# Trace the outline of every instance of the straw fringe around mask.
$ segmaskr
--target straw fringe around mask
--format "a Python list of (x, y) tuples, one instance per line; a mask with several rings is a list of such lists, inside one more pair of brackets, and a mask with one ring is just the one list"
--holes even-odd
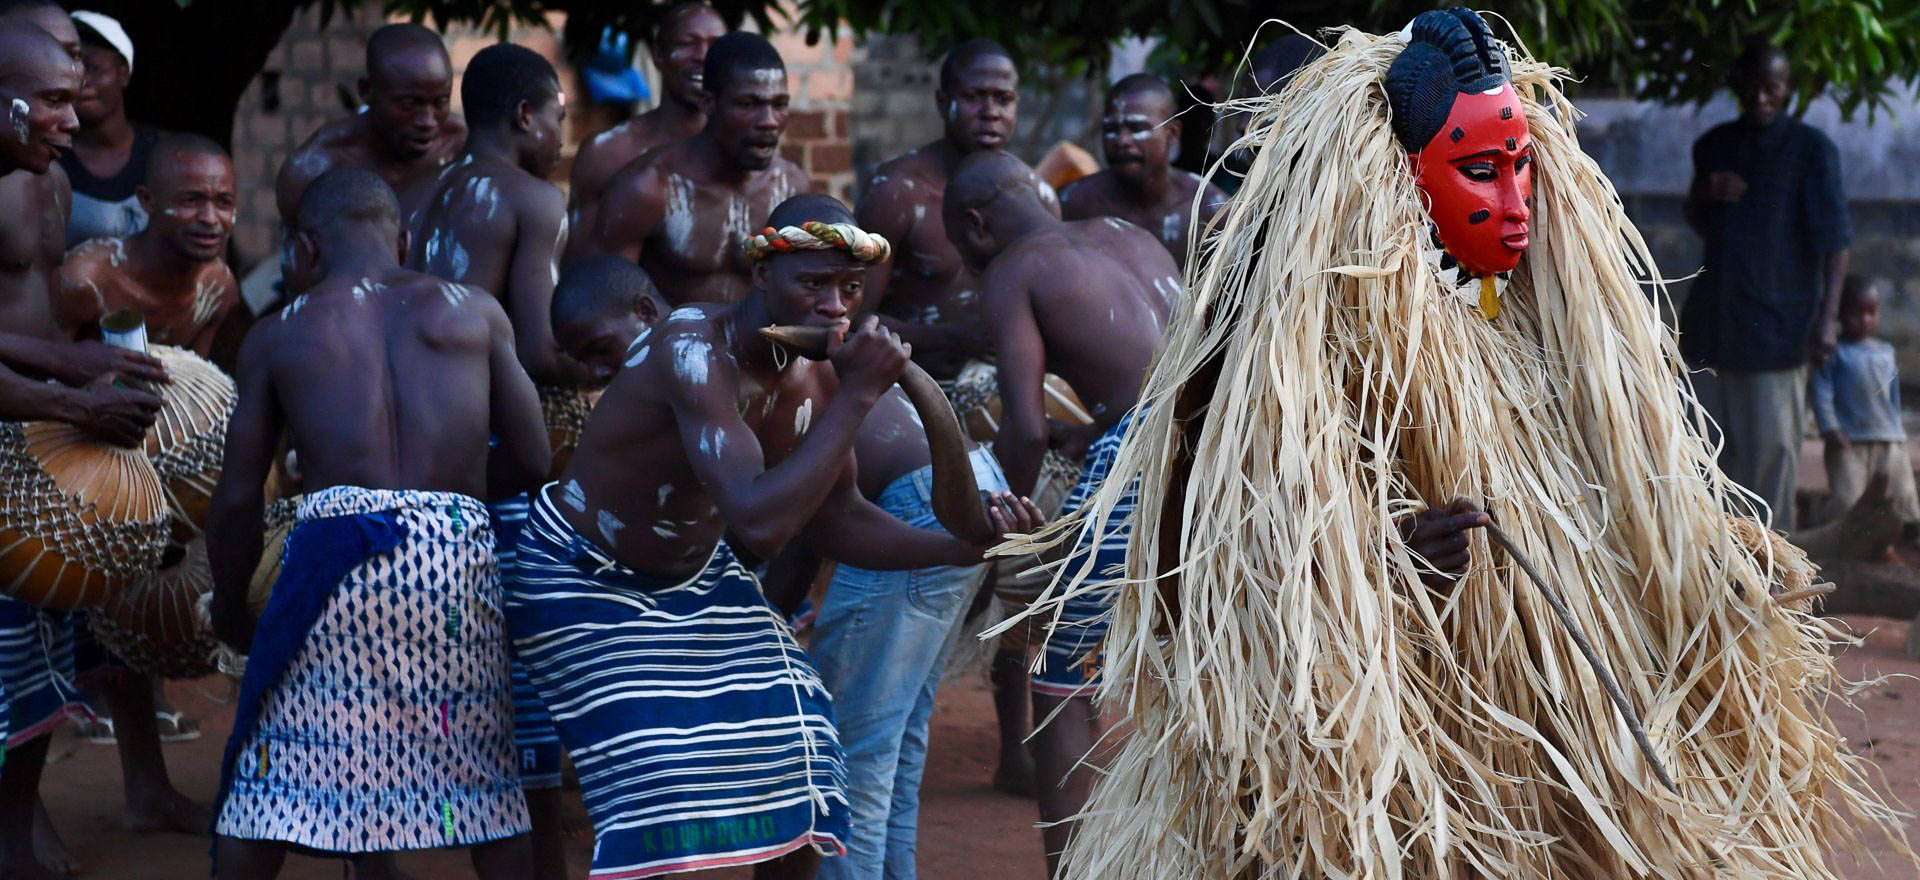
[[(1070, 594), (1117, 590), (1099, 700), (1130, 713), (1134, 730), (1102, 773), (1065, 860), (1065, 876), (1090, 880), (1220, 880), (1224, 878), (1834, 878), (1825, 853), (1855, 845), (1858, 830), (1882, 830), (1908, 859), (1900, 816), (1870, 786), (1871, 763), (1847, 753), (1821, 702), (1840, 689), (1828, 650), (1840, 635), (1808, 614), (1808, 600), (1776, 601), (1777, 583), (1802, 596), (1814, 573), (1804, 555), (1753, 522), (1754, 502), (1719, 472), (1675, 345), (1655, 306), (1666, 295), (1645, 245), (1600, 169), (1579, 148), (1557, 71), (1510, 49), (1537, 157), (1532, 239), (1495, 322), (1481, 318), (1471, 291), (1445, 292), (1418, 251), (1428, 223), (1379, 85), (1403, 42), (1344, 30), (1333, 52), (1303, 70), (1280, 95), (1243, 102), (1255, 113), (1246, 141), (1260, 150), (1246, 181), (1189, 262), (1188, 288), (1144, 385), (1143, 408), (1105, 487), (1081, 514), (996, 548), (1001, 555), (1029, 554), (1099, 528), (1132, 479), (1142, 486), (1124, 574), (1062, 569), (1029, 614), (1052, 620)], [(1681, 795), (1661, 787), (1564, 628), (1514, 563), (1476, 535), (1470, 573), (1448, 591), (1427, 590), (1394, 520), (1459, 495), (1480, 502), (1559, 589), (1643, 720)], [(1189, 458), (1175, 398), (1215, 358), (1220, 371)], [(1169, 608), (1154, 587), (1163, 530), (1177, 529), (1179, 592)], [(1172, 482), (1187, 483), (1184, 507), (1160, 518)]]

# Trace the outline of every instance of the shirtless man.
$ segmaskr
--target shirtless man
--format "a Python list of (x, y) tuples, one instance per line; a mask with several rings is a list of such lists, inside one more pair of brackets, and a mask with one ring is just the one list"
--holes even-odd
[(438, 172), (463, 150), (467, 126), (449, 111), (454, 77), (450, 60), (439, 34), (416, 24), (390, 24), (377, 29), (368, 39), (365, 58), (366, 75), (358, 82), (359, 95), (366, 108), (359, 114), (323, 126), (284, 161), (275, 183), (276, 203), (284, 225), (297, 212), (302, 192), (319, 175), (337, 166), (372, 169), (399, 194), (405, 217), (410, 218), (428, 201)]
[(588, 381), (590, 374), (555, 345), (548, 312), (568, 231), (563, 193), (545, 179), (559, 165), (566, 100), (551, 64), (531, 49), (504, 42), (479, 51), (463, 74), (462, 97), (468, 125), (467, 152), (442, 173), (415, 228), (410, 264), (420, 271), (490, 292), (502, 302), (513, 323), (519, 360), (537, 383), (571, 386)]
[(1060, 194), (1061, 214), (1067, 221), (1107, 216), (1118, 217), (1155, 234), (1175, 259), (1176, 266), (1183, 267), (1191, 246), (1193, 212), (1196, 194), (1204, 190), (1198, 220), (1202, 228), (1225, 203), (1227, 195), (1193, 173), (1171, 167), (1182, 135), (1182, 123), (1174, 117), (1174, 95), (1165, 83), (1151, 73), (1137, 73), (1117, 81), (1108, 92), (1102, 124), (1102, 146), (1108, 168), (1073, 183)]
[(178, 134), (166, 136), (152, 151), (145, 183), (136, 189), (142, 208), (151, 219), (143, 230), (126, 239), (101, 238), (82, 243), (66, 256), (55, 316), (65, 336), (97, 336), (99, 318), (111, 310), (134, 309), (144, 316), (149, 341), (189, 349), (231, 371), (244, 328), (237, 280), (223, 259), (236, 217), (235, 177), (231, 161), (221, 146), (197, 134)]
[(653, 109), (597, 135), (578, 149), (571, 171), (572, 226), (585, 231), (594, 228), (602, 196), (608, 183), (621, 169), (650, 149), (694, 137), (706, 124), (706, 96), (702, 89), (704, 59), (712, 43), (728, 32), (724, 21), (712, 7), (703, 2), (680, 2), (666, 10), (651, 45), (652, 61), (660, 76), (661, 103)]
[(699, 302), (734, 303), (750, 288), (750, 268), (739, 243), (756, 231), (753, 225), (776, 205), (807, 189), (808, 179), (800, 168), (777, 154), (787, 119), (789, 95), (784, 63), (772, 45), (756, 34), (735, 31), (715, 41), (704, 60), (703, 81), (711, 107), (704, 129), (694, 137), (650, 152), (626, 166), (610, 182), (595, 226), (575, 254), (608, 253), (635, 262), (645, 270), (671, 305)]
[[(1053, 445), (1086, 462), (1080, 479), (1060, 512), (1064, 516), (1078, 509), (1100, 485), (1127, 426), (1145, 372), (1178, 292), (1174, 261), (1154, 235), (1115, 218), (1064, 222), (1053, 215), (1022, 162), (1003, 153), (985, 153), (963, 159), (947, 188), (944, 209), (947, 234), (966, 263), (979, 273), (984, 310), (993, 335), (1003, 418), (993, 447), (1014, 493), (1032, 492), (1044, 452)], [(1099, 607), (1072, 607), (1046, 637), (1031, 688), (1035, 723), (1052, 717), (1034, 732), (1034, 750), (1041, 822), (1063, 823), (1083, 807), (1091, 773), (1079, 764), (1097, 739), (1100, 718), (1091, 701), (1094, 680), (1083, 663), (1105, 630)], [(1048, 425), (1042, 380), (1049, 371), (1067, 380), (1085, 403), (1094, 423), (1080, 430)], [(1070, 823), (1043, 826), (1050, 873), (1071, 829)], [(1124, 537), (1095, 548), (1076, 548), (1076, 554), (1093, 553), (1096, 567), (1124, 559)]]
[[(492, 293), (506, 309), (514, 331), (516, 355), (543, 398), (570, 393), (593, 379), (592, 371), (567, 356), (555, 343), (550, 324), (550, 304), (567, 233), (565, 197), (546, 178), (559, 164), (566, 100), (551, 64), (532, 49), (500, 42), (477, 52), (462, 76), (462, 106), (468, 126), (467, 152), (440, 174), (437, 187), (416, 222), (410, 266), (430, 274)], [(515, 663), (515, 738), (534, 828), (534, 848), (541, 878), (564, 880), (566, 871), (561, 819), (561, 746), (521, 667)], [(526, 515), (526, 495), (515, 492), (488, 498), (496, 523), (502, 579), (510, 584), (516, 575), (511, 549)]]
[[(248, 312), (240, 308), (239, 286), (223, 258), (234, 223), (236, 204), (233, 168), (223, 148), (200, 135), (180, 134), (164, 137), (153, 149), (136, 191), (147, 223), (129, 239), (95, 238), (69, 252), (61, 269), (60, 292), (53, 311), (63, 337), (81, 339), (99, 338), (99, 319), (110, 310), (133, 309), (144, 317), (149, 341), (187, 348), (231, 371)], [(129, 827), (202, 835), (211, 819), (205, 807), (186, 798), (172, 784), (161, 749), (160, 720), (177, 720), (159, 680), (124, 667), (109, 674), (91, 674), (83, 661), (81, 681), (93, 697), (102, 700), (112, 719), (111, 734), (120, 754)], [(101, 649), (101, 666), (111, 669), (122, 663)]]
[[(137, 447), (161, 406), (158, 396), (114, 385), (118, 376), (165, 382), (165, 371), (149, 357), (91, 342), (75, 343), (62, 336), (52, 314), (70, 199), (66, 177), (53, 163), (79, 126), (72, 106), (83, 74), (71, 50), (32, 19), (49, 9), (34, 3), (26, 8), (0, 12), (0, 106), (8, 116), (0, 132), (0, 214), (15, 220), (0, 226), (0, 421), (0, 431), (9, 443), (20, 443), (19, 422), (35, 420), (67, 421), (115, 443)], [(0, 767), (0, 877), (59, 876), (37, 865), (35, 856), (51, 857), (54, 840), (35, 841), (37, 792), (51, 730), (80, 707), (70, 701), (74, 631), (71, 617), (43, 612), (12, 599), (0, 598), (0, 690), (6, 694), (6, 760)], [(72, 23), (55, 6), (48, 17), (71, 33)]]
[(658, 322), (669, 311), (656, 288), (642, 270), (628, 262), (608, 255), (594, 255), (566, 266), (555, 289), (550, 313), (554, 337), (564, 351), (591, 371), (595, 385), (603, 385), (610, 381), (624, 363), (629, 345), (646, 328)]
[[(848, 805), (827, 695), (805, 654), (722, 536), (767, 559), (798, 536), (828, 557), (875, 569), (976, 564), (984, 550), (937, 531), (910, 528), (867, 502), (856, 487), (852, 444), (863, 420), (904, 369), (909, 349), (871, 321), (833, 348), (830, 365), (798, 359), (758, 335), (763, 326), (800, 323), (846, 331), (869, 264), (885, 255), (885, 242), (857, 229), (843, 206), (821, 196), (787, 200), (765, 222), (776, 231), (757, 238), (750, 290), (736, 304), (683, 307), (635, 341), (560, 480), (539, 492), (518, 552), (525, 576), (507, 606), (516, 643), (573, 756), (596, 832), (594, 871), (633, 877), (760, 862), (762, 877), (811, 877), (818, 854), (843, 851), (848, 837)], [(1029, 507), (997, 494), (989, 512), (999, 530), (1018, 529), (1037, 520)], [(795, 245), (806, 223), (832, 224), (840, 245), (812, 235)]]
[[(289, 237), (288, 285), (299, 296), (249, 333), (239, 359), (239, 393), (208, 533), (215, 582), (214, 621), (221, 640), (249, 655), (216, 805), (216, 875), (224, 880), (275, 876), (289, 846), (353, 855), (467, 845), (481, 878), (523, 878), (532, 875), (527, 816), (508, 727), (513, 702), (492, 531), (481, 500), (490, 489), (521, 491), (545, 476), (549, 453), (533, 387), (514, 356), (512, 331), (503, 308), (484, 292), (400, 268), (404, 239), (396, 198), (378, 177), (363, 168), (328, 171), (308, 187)], [(283, 429), (291, 431), (307, 488), (274, 598), (256, 625), (247, 611), (248, 583), (262, 552), (263, 483)]]
[[(942, 221), (942, 197), (949, 178), (962, 158), (977, 152), (1003, 150), (1016, 127), (1019, 75), (1007, 50), (990, 39), (968, 41), (953, 49), (942, 63), (935, 104), (946, 124), (943, 138), (880, 164), (856, 212), (862, 225), (899, 243), (889, 264), (876, 273), (865, 302), (915, 349), (917, 362), (938, 380), (952, 379), (967, 361), (984, 359), (992, 350), (978, 304), (975, 279), (947, 238)], [(1049, 186), (1038, 187), (1050, 204), (1055, 199)]]

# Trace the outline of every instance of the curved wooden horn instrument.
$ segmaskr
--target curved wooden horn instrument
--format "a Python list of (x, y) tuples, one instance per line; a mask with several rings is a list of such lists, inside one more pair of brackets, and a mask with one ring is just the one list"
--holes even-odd
[[(954, 536), (974, 544), (992, 543), (998, 536), (993, 529), (976, 484), (965, 439), (958, 418), (938, 384), (923, 370), (910, 361), (898, 382), (918, 414), (926, 432), (933, 472), (932, 508), (937, 520)], [(831, 328), (803, 326), (769, 326), (760, 329), (761, 335), (811, 360), (825, 360)]]

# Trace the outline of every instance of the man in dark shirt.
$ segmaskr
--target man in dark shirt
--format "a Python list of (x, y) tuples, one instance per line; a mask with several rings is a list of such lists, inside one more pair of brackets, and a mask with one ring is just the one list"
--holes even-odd
[(1790, 61), (1778, 47), (1757, 46), (1742, 56), (1734, 84), (1743, 115), (1709, 131), (1694, 146), (1695, 173), (1685, 208), (1688, 222), (1705, 240), (1705, 269), (1682, 310), (1680, 343), (1689, 362), (1698, 369), (1694, 381), (1703, 406), (1725, 436), (1719, 463), (1729, 476), (1771, 506), (1774, 528), (1794, 529), (1794, 491), (1805, 407), (1806, 365), (1830, 359), (1836, 344), (1836, 311), (1847, 266), (1850, 232), (1835, 145), (1821, 132), (1781, 112), (1790, 93)]
[(100, 13), (81, 11), (72, 14), (80, 41), (85, 81), (73, 105), (82, 127), (73, 137), (73, 147), (58, 158), (74, 189), (67, 232), (67, 248), (94, 238), (126, 238), (144, 229), (148, 218), (135, 193), (143, 182), (151, 150), (164, 134), (158, 129), (128, 120), (123, 97), (132, 70), (134, 46), (119, 22)]

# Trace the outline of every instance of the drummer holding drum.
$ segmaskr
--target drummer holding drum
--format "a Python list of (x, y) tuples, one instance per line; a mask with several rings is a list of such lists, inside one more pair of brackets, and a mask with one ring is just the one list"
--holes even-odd
[(71, 196), (65, 176), (51, 165), (79, 125), (71, 104), (82, 80), (80, 66), (57, 39), (22, 15), (0, 16), (0, 111), (8, 115), (0, 130), (0, 215), (25, 221), (0, 226), (0, 372), (0, 490), (0, 585), (12, 598), (0, 599), (0, 685), (7, 697), (5, 762), (0, 772), (0, 875), (34, 876), (38, 871), (32, 844), (33, 809), (50, 731), (76, 707), (71, 683), (73, 624), (63, 610), (101, 600), (156, 563), (167, 537), (166, 510), (157, 475), (137, 449), (161, 404), (159, 396), (115, 383), (120, 378), (164, 384), (167, 373), (156, 359), (94, 342), (74, 343), (60, 333), (53, 318), (52, 296), (64, 247), (66, 213)]

